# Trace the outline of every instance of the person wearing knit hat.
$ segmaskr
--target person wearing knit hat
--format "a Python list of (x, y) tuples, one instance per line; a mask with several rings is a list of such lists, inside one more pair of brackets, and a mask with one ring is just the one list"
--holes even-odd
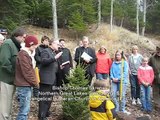
[(2, 45), (5, 38), (4, 37), (1, 33), (0, 35), (0, 47)]
[(27, 36), (25, 39), (25, 47), (30, 47), (34, 45), (37, 45), (38, 43), (38, 41), (36, 37), (34, 36)]
[(39, 87), (39, 83), (38, 83), (34, 69), (36, 64), (35, 63), (34, 57), (33, 54), (36, 48), (38, 43), (38, 39), (34, 36), (30, 35), (32, 36), (27, 36), (25, 39), (25, 47), (22, 48), (18, 54), (16, 61), (16, 72), (14, 84), (16, 85), (16, 93), (18, 97), (19, 103), (20, 109), (19, 107), (19, 112), (16, 119), (19, 120), (24, 119), (22, 120), (26, 120), (28, 119), (28, 115), (30, 108), (31, 95), (32, 91), (32, 87)]

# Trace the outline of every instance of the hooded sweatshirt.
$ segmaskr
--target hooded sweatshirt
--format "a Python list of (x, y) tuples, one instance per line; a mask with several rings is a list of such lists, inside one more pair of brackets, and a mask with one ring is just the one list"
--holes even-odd
[(109, 98), (107, 99), (106, 95), (103, 94), (102, 91), (99, 90), (99, 91), (91, 93), (89, 97), (89, 104), (91, 116), (92, 120), (116, 120), (115, 116), (116, 116), (115, 110), (115, 106), (111, 100)]

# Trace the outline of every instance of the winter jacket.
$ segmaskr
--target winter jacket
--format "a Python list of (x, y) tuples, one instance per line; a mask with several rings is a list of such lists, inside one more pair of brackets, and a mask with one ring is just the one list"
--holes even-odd
[(1, 47), (0, 54), (0, 81), (4, 82), (8, 84), (12, 85), (14, 84), (15, 74), (15, 70), (16, 58), (18, 53), (20, 49), (20, 43), (14, 38), (10, 39), (5, 40)]
[(157, 56), (156, 54), (152, 56), (149, 61), (149, 65), (153, 67), (151, 68), (153, 68), (155, 77), (154, 82), (155, 84), (159, 84), (160, 86), (160, 56)]
[(96, 68), (96, 73), (104, 73), (109, 74), (111, 65), (112, 63), (112, 61), (110, 57), (107, 53), (101, 54), (103, 53), (98, 52), (96, 55), (97, 59)]
[[(76, 50), (74, 61), (75, 60), (78, 66), (79, 64), (83, 65), (86, 69), (87, 73), (90, 73), (88, 74), (92, 75), (92, 77), (93, 77), (95, 73), (96, 57), (95, 50), (89, 47), (86, 48), (82, 47), (78, 47)], [(85, 52), (90, 56), (92, 57), (91, 61), (88, 63), (86, 63), (83, 59), (82, 57), (81, 59), (81, 55), (84, 53), (82, 52)]]
[(138, 69), (138, 78), (139, 84), (142, 84), (142, 82), (146, 82), (150, 84), (151, 86), (154, 79), (154, 72), (151, 66), (147, 66), (143, 67), (145, 66), (140, 66)]
[(103, 94), (101, 91), (96, 91), (98, 92), (91, 93), (89, 97), (89, 104), (91, 116), (92, 120), (116, 120), (116, 117), (115, 106), (111, 100), (104, 95)]
[(45, 49), (49, 47), (46, 45), (41, 44), (41, 45), (38, 46), (35, 51), (35, 55), (36, 65), (39, 69), (40, 68), (41, 60), (41, 52)]
[[(131, 57), (130, 55), (128, 59), (129, 67), (130, 71), (132, 75), (137, 75), (137, 71), (142, 62), (142, 58), (143, 58), (141, 54), (137, 54), (136, 56), (132, 54), (131, 53)], [(136, 61), (136, 62), (135, 63), (135, 61)]]
[(69, 49), (67, 48), (60, 48), (59, 52), (60, 51), (64, 52), (62, 53), (62, 57), (61, 55), (59, 59), (58, 58), (59, 65), (63, 65), (61, 64), (64, 63), (68, 61), (71, 63), (68, 64), (70, 68), (74, 68), (73, 67), (72, 57)]
[[(121, 74), (122, 67), (122, 61), (119, 62), (115, 61), (112, 63), (112, 65), (110, 71), (110, 79), (113, 80), (113, 78), (118, 78), (119, 83), (121, 79), (121, 76), (122, 72)], [(128, 83), (128, 75), (129, 67), (127, 62), (125, 61), (123, 61), (124, 62), (123, 71), (123, 83), (126, 84)]]
[(20, 87), (25, 86), (29, 86), (36, 87), (38, 86), (38, 82), (36, 78), (35, 71), (33, 65), (32, 59), (30, 55), (29, 54), (30, 51), (24, 50), (22, 49), (18, 54), (16, 61), (16, 74), (15, 76), (16, 78), (14, 82), (15, 85)]
[(40, 74), (40, 83), (43, 84), (52, 85), (56, 85), (56, 74), (58, 70), (58, 63), (56, 59), (55, 58), (56, 53), (50, 48), (47, 48), (43, 50), (41, 54), (41, 59)]

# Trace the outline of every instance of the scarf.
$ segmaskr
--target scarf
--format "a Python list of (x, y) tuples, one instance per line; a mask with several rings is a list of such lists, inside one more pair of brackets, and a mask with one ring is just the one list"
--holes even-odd
[(29, 54), (30, 58), (31, 56), (33, 68), (37, 67), (36, 66), (36, 62), (34, 58), (35, 54), (35, 49), (32, 53), (28, 48), (24, 47), (20, 49), (25, 51)]
[(14, 38), (16, 37), (11, 37), (11, 39), (15, 45), (19, 52), (21, 47), (20, 43), (21, 42), (19, 42)]

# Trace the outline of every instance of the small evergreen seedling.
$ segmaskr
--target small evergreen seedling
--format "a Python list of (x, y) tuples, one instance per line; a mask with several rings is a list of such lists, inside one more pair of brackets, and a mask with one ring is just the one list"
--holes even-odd
[(89, 92), (88, 81), (89, 80), (85, 79), (85, 71), (83, 66), (78, 65), (73, 71), (70, 76), (67, 77), (69, 82), (69, 84), (64, 87), (68, 88), (64, 90), (63, 101), (63, 119), (68, 120), (87, 120), (89, 117), (88, 100)]

